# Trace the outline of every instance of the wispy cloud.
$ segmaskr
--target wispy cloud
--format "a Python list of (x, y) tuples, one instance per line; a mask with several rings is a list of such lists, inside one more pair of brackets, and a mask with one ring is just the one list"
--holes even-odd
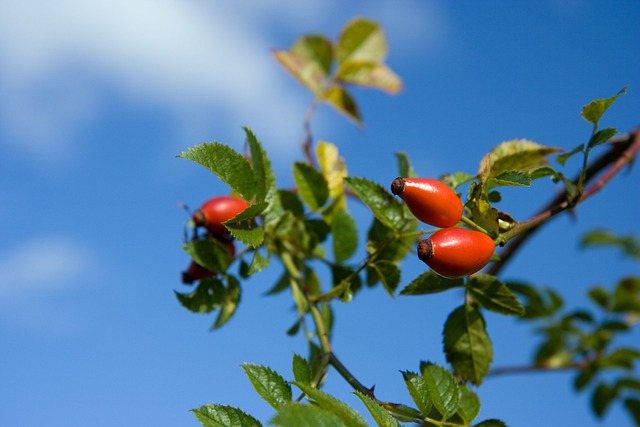
[[(273, 62), (269, 53), (275, 42), (275, 37), (283, 32), (312, 31), (336, 18), (332, 14), (345, 8), (339, 1), (322, 2), (283, 0), (267, 2), (245, 0), (234, 4), (168, 0), (97, 0), (89, 2), (81, 0), (64, 0), (53, 2), (42, 0), (0, 1), (0, 108), (0, 124), (10, 135), (9, 142), (48, 159), (64, 158), (73, 146), (74, 133), (78, 127), (99, 119), (105, 87), (132, 102), (166, 109), (185, 126), (227, 127), (234, 130), (247, 123), (263, 130), (263, 136), (272, 141), (296, 141), (300, 134), (300, 123), (307, 98)], [(391, 31), (406, 40), (417, 39), (416, 30), (434, 27), (432, 20), (420, 21), (419, 16), (433, 16), (425, 6), (414, 6), (407, 8), (420, 13), (395, 14), (401, 21), (390, 19)], [(424, 40), (432, 34), (423, 30), (417, 35)]]
[(91, 258), (86, 248), (81, 244), (73, 240), (62, 237), (48, 237), (28, 241), (17, 247), (11, 248), (0, 254), (0, 303), (21, 297), (58, 292), (77, 285), (90, 268)]

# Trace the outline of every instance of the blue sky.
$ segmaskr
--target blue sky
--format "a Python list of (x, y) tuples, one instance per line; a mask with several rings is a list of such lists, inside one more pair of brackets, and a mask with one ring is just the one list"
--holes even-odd
[[(552, 0), (499, 2), (385, 1), (354, 2), (295, 0), (217, 2), (160, 0), (80, 1), (0, 0), (0, 387), (0, 426), (197, 426), (188, 410), (210, 401), (238, 406), (266, 422), (273, 412), (257, 398), (239, 366), (244, 362), (265, 363), (289, 377), (292, 353), (306, 354), (303, 338), (284, 335), (294, 320), (288, 296), (263, 297), (279, 273), (276, 267), (245, 284), (242, 303), (232, 322), (216, 333), (207, 331), (214, 318), (186, 313), (172, 295), (189, 260), (179, 247), (186, 215), (177, 202), (195, 207), (208, 198), (229, 191), (213, 174), (174, 155), (199, 142), (215, 140), (242, 148), (244, 124), (254, 130), (271, 156), (280, 186), (292, 184), (290, 162), (301, 158), (302, 120), (311, 95), (273, 62), (270, 49), (287, 47), (302, 33), (319, 32), (335, 37), (342, 26), (356, 15), (376, 19), (384, 26), (390, 43), (389, 65), (403, 78), (406, 90), (394, 97), (367, 90), (355, 91), (367, 127), (362, 131), (328, 108), (320, 108), (312, 124), (315, 136), (337, 144), (351, 173), (388, 185), (397, 174), (393, 152), (407, 151), (419, 175), (433, 176), (456, 171), (474, 172), (482, 155), (499, 142), (519, 137), (568, 149), (584, 141), (592, 130), (579, 114), (584, 103), (615, 94), (627, 84), (630, 90), (606, 114), (602, 123), (626, 133), (640, 124), (640, 58), (637, 54), (638, 1)], [(443, 362), (440, 332), (447, 314), (459, 304), (459, 294), (392, 299), (380, 288), (360, 293), (352, 304), (336, 306), (335, 353), (384, 400), (409, 399), (399, 371), (416, 369), (420, 359)], [(537, 284), (557, 286), (570, 305), (585, 306), (584, 289), (638, 273), (638, 265), (612, 252), (579, 250), (576, 242), (585, 231), (600, 225), (625, 233), (639, 232), (638, 168), (617, 178), (570, 217), (557, 218), (505, 269), (503, 278), (526, 278)], [(573, 394), (570, 373), (491, 378), (478, 390), (483, 402), (481, 417), (498, 417), (514, 426), (629, 425), (625, 414), (615, 406), (601, 424), (588, 413), (588, 396)], [(526, 363), (537, 340), (530, 327), (507, 317), (486, 316), (495, 348), (495, 366)], [(556, 190), (549, 182), (536, 182), (533, 190), (515, 189), (506, 193), (501, 208), (525, 219)], [(335, 372), (331, 374), (326, 388), (366, 412)], [(403, 285), (425, 270), (420, 262), (408, 260), (403, 266)], [(352, 206), (362, 233), (371, 219), (365, 209)], [(569, 162), (565, 170), (572, 176), (578, 162)]]

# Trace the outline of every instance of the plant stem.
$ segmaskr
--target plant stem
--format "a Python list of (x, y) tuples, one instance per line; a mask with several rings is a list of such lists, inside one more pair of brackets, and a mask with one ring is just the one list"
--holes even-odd
[(488, 376), (493, 376), (520, 373), (547, 372), (552, 372), (571, 371), (583, 369), (586, 363), (572, 363), (572, 364), (554, 367), (553, 366), (535, 365), (506, 366), (492, 369), (488, 374)]
[(308, 164), (313, 167), (315, 167), (314, 157), (312, 149), (313, 143), (313, 138), (311, 128), (311, 120), (314, 113), (319, 103), (318, 99), (314, 99), (306, 111), (304, 120), (303, 125), (305, 135), (302, 146), (303, 151)]
[[(592, 163), (585, 172), (584, 184), (588, 183), (604, 170), (605, 171), (598, 180), (583, 192), (578, 202), (579, 204), (597, 192), (617, 174), (621, 169), (635, 158), (640, 149), (640, 127), (629, 134), (611, 143), (611, 148)], [(568, 205), (567, 201), (568, 193), (565, 191), (553, 199), (530, 220), (517, 224), (514, 228), (503, 234), (506, 238), (504, 242), (509, 242), (500, 255), (500, 261), (495, 263), (487, 270), (488, 274), (497, 275), (530, 236), (546, 223), (548, 219), (567, 209)], [(573, 181), (578, 182), (580, 176)]]
[(460, 220), (460, 221), (473, 228), (485, 234), (489, 235), (488, 231), (467, 217), (463, 215)]

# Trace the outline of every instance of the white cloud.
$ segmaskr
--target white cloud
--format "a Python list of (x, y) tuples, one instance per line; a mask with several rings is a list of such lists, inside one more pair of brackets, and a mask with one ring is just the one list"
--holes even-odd
[(37, 294), (41, 295), (68, 289), (79, 284), (81, 280), (91, 267), (91, 257), (86, 249), (79, 242), (63, 237), (48, 237), (35, 239), (27, 242), (0, 255), (0, 303), (11, 301), (16, 298), (31, 297)]
[[(273, 63), (269, 53), (279, 32), (319, 31), (318, 24), (336, 21), (335, 12), (349, 13), (341, 2), (282, 0), (267, 2), (248, 0), (233, 3), (180, 0), (63, 0), (52, 2), (45, 0), (0, 0), (0, 125), (7, 129), (11, 141), (33, 153), (41, 153), (48, 160), (65, 157), (73, 146), (74, 134), (78, 128), (99, 118), (104, 87), (115, 90), (116, 95), (137, 103), (166, 109), (186, 127), (225, 127), (233, 131), (246, 124), (262, 130), (261, 137), (274, 142), (297, 141), (301, 134), (301, 118), (310, 96), (291, 83), (291, 79)], [(432, 20), (421, 21), (419, 17), (429, 15), (429, 9), (409, 2), (408, 13), (392, 14), (393, 31), (410, 41), (426, 34), (418, 28), (431, 28)]]

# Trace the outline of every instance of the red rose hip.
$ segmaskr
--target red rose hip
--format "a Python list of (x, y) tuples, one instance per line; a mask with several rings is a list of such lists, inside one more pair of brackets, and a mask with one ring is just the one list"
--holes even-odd
[(475, 273), (484, 267), (489, 261), (495, 249), (494, 241), (487, 235), (478, 231), (461, 228), (446, 228), (436, 232), (427, 239), (421, 241), (418, 245), (418, 257), (430, 267), (436, 273), (447, 278), (459, 278)]
[(187, 269), (188, 270), (183, 271), (181, 279), (184, 284), (191, 284), (201, 279), (211, 277), (214, 275), (194, 261), (191, 261)]
[(404, 201), (411, 212), (416, 218), (425, 223), (437, 227), (451, 227), (458, 223), (463, 213), (463, 205), (460, 199), (450, 187), (438, 180), (427, 178), (404, 178), (398, 177), (391, 183), (391, 190), (393, 194), (398, 196)]
[(216, 237), (221, 237), (229, 234), (229, 232), (223, 223), (232, 218), (246, 209), (248, 205), (243, 199), (231, 196), (219, 196), (211, 199), (207, 201), (197, 210), (193, 213), (193, 220), (196, 226), (202, 226), (206, 228), (211, 236)]

